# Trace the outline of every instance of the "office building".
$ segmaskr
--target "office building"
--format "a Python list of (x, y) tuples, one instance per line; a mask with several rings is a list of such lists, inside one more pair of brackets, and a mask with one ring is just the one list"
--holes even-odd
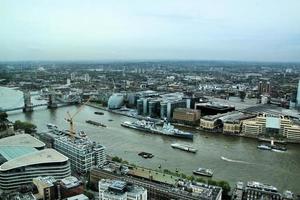
[(106, 154), (105, 147), (95, 142), (90, 141), (87, 137), (77, 137), (77, 136), (73, 138), (69, 136), (58, 136), (60, 137), (55, 137), (54, 142), (54, 148), (66, 156), (70, 159), (71, 167), (76, 171), (81, 173), (85, 173), (89, 171), (90, 170), (92, 166), (96, 166), (100, 167), (106, 160)]
[(270, 115), (263, 113), (265, 114), (258, 114), (255, 118), (244, 120), (242, 126), (242, 134), (255, 137), (261, 134), (278, 135), (280, 135), (284, 137), (289, 141), (294, 142), (300, 142), (300, 125), (299, 121), (296, 121), (287, 116), (278, 116)]
[(39, 176), (52, 176), (58, 179), (61, 179), (71, 175), (69, 159), (67, 157), (53, 149), (42, 149), (46, 146), (44, 143), (31, 136), (27, 134), (18, 135), (7, 137), (0, 140), (0, 189), (5, 190), (13, 190), (18, 188), (23, 185), (26, 185), (32, 183), (32, 179)]
[(238, 182), (235, 189), (233, 190), (233, 194), (232, 199), (235, 200), (259, 200), (263, 199), (276, 200), (282, 200), (283, 198), (281, 193), (279, 193), (277, 188), (273, 186), (266, 184), (254, 181), (247, 182), (245, 186), (243, 182)]
[(72, 77), (70, 77), (72, 82), (73, 81), (76, 79), (76, 73), (74, 72), (72, 72), (70, 76)]
[(39, 199), (47, 200), (60, 199), (65, 199), (69, 197), (71, 197), (82, 194), (84, 191), (83, 185), (81, 181), (80, 181), (75, 177), (71, 176), (64, 178), (60, 180), (56, 180), (53, 176), (49, 176), (45, 177), (38, 177), (33, 179), (34, 184), (38, 190), (38, 192), (35, 196)]
[(270, 94), (271, 90), (271, 86), (270, 82), (268, 78), (261, 78), (258, 85), (258, 93), (259, 95), (266, 94)]
[(33, 183), (36, 187), (38, 191), (39, 192), (35, 195), (37, 198), (38, 199), (49, 200), (58, 198), (57, 197), (57, 189), (55, 186), (56, 179), (55, 178), (51, 176), (46, 176), (48, 177), (39, 177), (33, 178)]
[(188, 125), (197, 125), (199, 124), (200, 116), (200, 112), (197, 110), (186, 108), (175, 108), (173, 114), (173, 120), (171, 121), (175, 122)]
[(89, 74), (84, 74), (84, 81), (86, 82), (90, 82), (90, 78)]
[(243, 121), (249, 119), (255, 118), (257, 116), (250, 114), (246, 114), (241, 112), (237, 112), (235, 111), (230, 113), (220, 118), (222, 120), (223, 124), (223, 133), (226, 134), (230, 134), (234, 135), (239, 134), (241, 133)]
[(300, 81), (299, 79), (297, 91), (296, 104), (298, 109), (300, 109)]
[(160, 115), (160, 100), (156, 99), (152, 100), (150, 100), (148, 105), (148, 109), (149, 117), (154, 118), (159, 117)]
[(99, 181), (99, 199), (102, 200), (147, 200), (147, 190), (142, 187), (131, 184), (124, 181), (116, 180), (103, 179)]

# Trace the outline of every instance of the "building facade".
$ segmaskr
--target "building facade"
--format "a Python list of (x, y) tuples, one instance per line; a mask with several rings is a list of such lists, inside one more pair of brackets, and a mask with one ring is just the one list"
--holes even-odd
[(99, 199), (102, 200), (147, 200), (147, 190), (142, 187), (131, 184), (128, 183), (124, 181), (116, 180), (103, 179), (101, 180), (100, 180), (98, 185), (99, 193)]
[(101, 145), (94, 142), (92, 142), (86, 138), (76, 137), (73, 139), (70, 137), (66, 136), (62, 136), (60, 137), (56, 137), (54, 141), (54, 148), (66, 156), (70, 159), (71, 167), (78, 172), (82, 173), (86, 173), (90, 170), (92, 166), (101, 166), (106, 160), (106, 154), (105, 147)]

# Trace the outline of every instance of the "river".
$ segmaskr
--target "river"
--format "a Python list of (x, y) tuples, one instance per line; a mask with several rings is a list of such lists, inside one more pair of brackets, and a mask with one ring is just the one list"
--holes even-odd
[[(216, 134), (194, 131), (194, 142), (182, 141), (183, 140), (157, 135), (151, 135), (138, 131), (121, 127), (120, 122), (128, 120), (134, 120), (134, 119), (114, 114), (104, 111), (104, 115), (95, 115), (94, 113), (98, 109), (87, 106), (84, 107), (75, 119), (75, 128), (78, 130), (84, 130), (90, 138), (106, 146), (108, 154), (116, 155), (132, 163), (146, 167), (156, 169), (161, 165), (163, 169), (178, 170), (189, 175), (195, 169), (199, 167), (211, 168), (214, 172), (214, 179), (227, 181), (233, 186), (238, 181), (249, 181), (254, 180), (273, 185), (281, 191), (288, 189), (296, 193), (300, 193), (300, 145), (289, 144), (287, 152), (281, 153), (259, 150), (256, 148), (258, 144), (256, 140), (247, 138), (227, 136)], [(37, 125), (39, 131), (46, 131), (46, 123), (53, 123), (64, 129), (68, 128), (68, 123), (63, 119), (67, 117), (67, 111), (74, 114), (79, 107), (77, 106), (60, 107), (54, 110), (50, 110), (43, 107), (37, 108), (33, 113), (23, 113), (20, 111), (9, 112), (9, 120), (13, 121), (17, 120), (28, 121)], [(22, 93), (16, 90), (0, 87), (0, 107), (9, 108), (17, 105), (21, 105)], [(181, 151), (176, 149), (172, 149), (170, 145), (176, 142), (191, 144), (199, 150), (196, 154)], [(151, 159), (143, 159), (136, 154), (141, 151), (152, 152), (155, 156)], [(95, 120), (107, 125), (107, 128), (93, 126), (84, 122), (88, 119)]]

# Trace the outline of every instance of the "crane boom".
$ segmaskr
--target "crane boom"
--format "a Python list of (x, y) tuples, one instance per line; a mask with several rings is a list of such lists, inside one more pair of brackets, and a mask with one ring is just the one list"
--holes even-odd
[(65, 119), (69, 122), (70, 126), (70, 129), (69, 130), (72, 137), (74, 139), (76, 134), (74, 126), (73, 120), (77, 114), (79, 114), (82, 109), (83, 109), (84, 105), (85, 105), (90, 101), (92, 97), (89, 97), (87, 101), (80, 106), (76, 112), (75, 112), (72, 116), (68, 110), (67, 112), (68, 118)]

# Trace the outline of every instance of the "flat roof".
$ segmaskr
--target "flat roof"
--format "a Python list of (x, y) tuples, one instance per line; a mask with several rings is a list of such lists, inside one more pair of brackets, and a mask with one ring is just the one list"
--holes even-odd
[(10, 160), (6, 162), (0, 166), (0, 171), (5, 171), (21, 167), (31, 165), (49, 163), (53, 163), (64, 162), (68, 160), (68, 158), (62, 154), (53, 149), (42, 149), (44, 150), (32, 152), (17, 158)]
[(20, 147), (10, 146), (0, 146), (0, 154), (8, 161), (27, 154), (30, 153), (32, 153), (38, 150), (34, 149), (36, 148), (30, 147), (26, 147), (18, 146)]
[(28, 134), (20, 134), (8, 137), (7, 137), (0, 139), (0, 146), (19, 146), (26, 147), (41, 148), (45, 147), (45, 143), (44, 143), (32, 136)]
[(111, 185), (108, 187), (110, 188), (121, 191), (124, 190), (127, 184), (127, 183), (123, 181), (122, 181), (117, 180), (113, 181)]

